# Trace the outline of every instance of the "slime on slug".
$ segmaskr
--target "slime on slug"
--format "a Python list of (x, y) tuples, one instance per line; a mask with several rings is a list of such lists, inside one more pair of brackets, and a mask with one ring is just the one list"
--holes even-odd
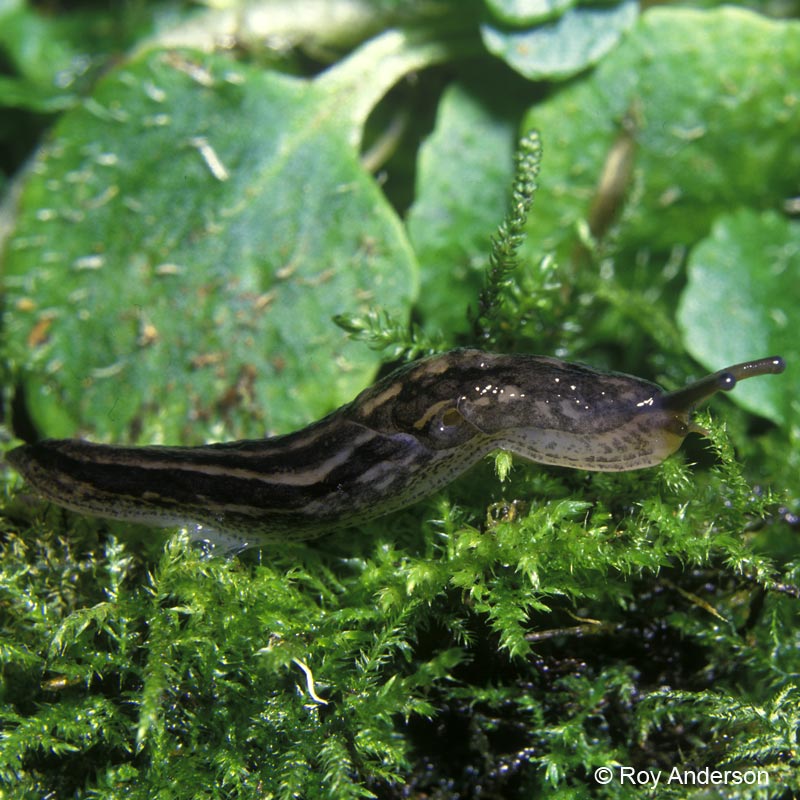
[(54, 503), (82, 513), (164, 526), (189, 526), (195, 534), (233, 552), (284, 538), (308, 539), (334, 528), (365, 522), (418, 501), (454, 480), (494, 449), (504, 449), (529, 461), (595, 471), (624, 471), (654, 466), (678, 449), (689, 432), (704, 432), (689, 418), (695, 406), (719, 391), (730, 391), (740, 379), (783, 372), (785, 364), (779, 356), (729, 366), (676, 391), (666, 393), (656, 384), (625, 374), (603, 372), (544, 356), (492, 354), (473, 349), (458, 349), (405, 365), (321, 420), (301, 430), (281, 436), (193, 447), (159, 446), (129, 447), (70, 440), (47, 440), (13, 449), (6, 457), (32, 487)]

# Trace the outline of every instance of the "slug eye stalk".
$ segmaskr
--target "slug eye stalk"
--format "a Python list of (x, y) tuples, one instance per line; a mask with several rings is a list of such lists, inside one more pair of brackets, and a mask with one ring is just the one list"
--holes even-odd
[(778, 355), (766, 358), (745, 362), (730, 366), (704, 377), (681, 389), (666, 394), (662, 402), (664, 408), (680, 412), (688, 412), (695, 408), (698, 404), (709, 398), (719, 391), (731, 391), (739, 381), (752, 377), (770, 374), (781, 374), (785, 369), (786, 365), (784, 359)]

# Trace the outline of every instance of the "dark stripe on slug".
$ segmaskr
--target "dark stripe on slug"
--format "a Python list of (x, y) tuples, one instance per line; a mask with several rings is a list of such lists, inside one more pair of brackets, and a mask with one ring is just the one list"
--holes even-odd
[[(253, 446), (247, 459), (241, 459), (236, 448), (113, 448), (76, 441), (46, 441), (26, 449), (24, 470), (33, 484), (38, 485), (37, 474), (45, 475), (50, 486), (57, 484), (74, 492), (84, 483), (96, 492), (107, 495), (110, 501), (121, 495), (144, 506), (177, 509), (212, 507), (221, 510), (228, 506), (252, 509), (254, 517), (267, 510), (300, 510), (311, 501), (323, 497), (340, 498), (332, 512), (340, 514), (351, 505), (358, 506), (375, 502), (376, 498), (360, 480), (362, 473), (384, 463), (387, 471), (396, 470), (398, 463), (406, 462), (408, 469), (426, 460), (426, 454), (412, 436), (371, 434), (355, 446), (350, 431), (348, 444), (330, 440), (321, 452), (317, 447), (311, 482), (281, 482), (281, 476), (285, 470), (296, 476), (300, 467), (283, 462), (279, 471), (273, 468), (274, 453), (257, 455)], [(325, 452), (333, 456), (344, 453), (347, 457), (333, 459), (331, 469), (319, 472), (319, 462), (325, 462)], [(275, 440), (266, 440), (259, 445), (264, 447)]]

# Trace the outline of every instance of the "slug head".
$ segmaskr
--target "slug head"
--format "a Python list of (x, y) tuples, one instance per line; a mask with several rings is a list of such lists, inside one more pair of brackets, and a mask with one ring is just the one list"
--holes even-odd
[[(602, 471), (623, 471), (656, 465), (679, 448), (689, 432), (706, 433), (690, 419), (695, 407), (718, 391), (731, 391), (738, 381), (753, 376), (782, 373), (786, 365), (779, 356), (734, 365), (699, 380), (676, 392), (664, 393), (657, 385), (628, 375), (597, 372), (588, 368), (549, 359), (533, 359), (520, 362), (518, 387), (492, 387), (492, 398), (513, 395), (513, 406), (502, 399), (493, 404), (485, 404), (485, 390), (481, 399), (465, 397), (460, 408), (466, 419), (484, 431), (490, 430), (498, 437), (496, 445), (538, 462)], [(527, 380), (520, 379), (527, 371)]]
[(640, 468), (657, 464), (678, 448), (689, 430), (688, 415), (662, 406), (663, 391), (653, 383), (625, 374), (600, 372), (585, 366), (545, 357), (484, 355), (480, 362), (485, 371), (465, 384), (456, 407), (467, 423), (489, 436), (493, 447), (505, 449), (534, 462), (598, 471), (620, 471)]
[(351, 419), (388, 435), (411, 436), (429, 451), (476, 454), (500, 447), (535, 462), (599, 471), (623, 471), (656, 465), (679, 448), (688, 433), (703, 431), (689, 419), (693, 408), (718, 391), (730, 391), (740, 379), (783, 371), (783, 360), (776, 357), (732, 366), (706, 377), (678, 391), (667, 394), (655, 384), (629, 375), (603, 372), (551, 358), (522, 355), (494, 355), (475, 350), (458, 350), (408, 365), (360, 395), (347, 411)]

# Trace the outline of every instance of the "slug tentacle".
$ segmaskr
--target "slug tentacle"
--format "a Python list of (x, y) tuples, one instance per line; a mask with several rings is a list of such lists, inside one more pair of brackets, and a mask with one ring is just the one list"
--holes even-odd
[(663, 399), (664, 407), (679, 411), (689, 412), (701, 402), (709, 398), (718, 391), (731, 391), (738, 381), (757, 376), (769, 374), (781, 374), (785, 369), (785, 360), (777, 355), (766, 358), (737, 364), (726, 368), (705, 377), (681, 389), (666, 394)]
[(161, 525), (185, 525), (232, 551), (282, 537), (307, 538), (328, 530), (367, 521), (417, 501), (449, 483), (494, 449), (506, 449), (533, 462), (599, 471), (623, 471), (656, 465), (678, 448), (687, 434), (700, 429), (689, 418), (694, 407), (718, 391), (730, 391), (740, 379), (783, 372), (784, 360), (774, 357), (733, 365), (669, 394), (653, 383), (620, 373), (608, 373), (546, 357), (494, 354), (463, 348), (406, 365), (359, 394), (352, 402), (302, 430), (282, 436), (197, 447), (122, 447), (72, 440), (47, 440), (12, 450), (6, 458), (36, 490), (55, 503), (82, 513)]

